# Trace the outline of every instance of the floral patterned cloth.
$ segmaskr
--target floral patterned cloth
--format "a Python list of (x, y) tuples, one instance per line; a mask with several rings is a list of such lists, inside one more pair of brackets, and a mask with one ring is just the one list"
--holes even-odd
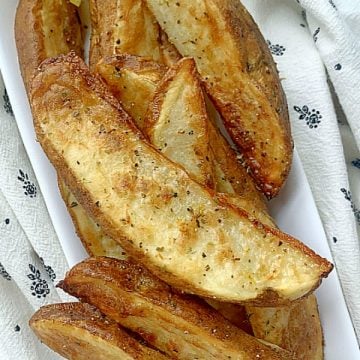
[(41, 344), (30, 330), (27, 322), (31, 316), (40, 306), (50, 303), (65, 301), (69, 299), (63, 291), (58, 291), (55, 287), (57, 280), (62, 279), (68, 267), (67, 263), (49, 217), (44, 201), (38, 187), (37, 182), (21, 140), (6, 90), (0, 77), (0, 122), (1, 126), (0, 145), (0, 161), (1, 165), (0, 180), (0, 237), (1, 241), (0, 258), (0, 318), (1, 334), (0, 359), (57, 359), (61, 358)]
[(360, 337), (360, 157), (360, 21), (360, 1), (350, 0), (242, 0), (259, 25), (277, 64), (287, 98), (294, 140), (314, 196), (337, 268), (348, 307), (359, 340)]
[[(312, 189), (336, 264), (348, 307), (359, 338), (360, 332), (360, 248), (359, 244), (360, 224), (360, 89), (360, 2), (352, 0), (243, 0), (259, 25), (277, 64), (287, 96), (294, 140)], [(0, 359), (56, 359), (60, 358), (38, 342), (29, 329), (27, 322), (32, 313), (43, 304), (66, 300), (67, 296), (53, 287), (57, 280), (63, 278), (68, 266), (53, 228), (34, 174), (21, 141), (6, 91), (0, 78), (0, 159), (1, 163), (0, 182), (0, 237), (2, 244), (0, 251), (0, 314), (1, 334)]]

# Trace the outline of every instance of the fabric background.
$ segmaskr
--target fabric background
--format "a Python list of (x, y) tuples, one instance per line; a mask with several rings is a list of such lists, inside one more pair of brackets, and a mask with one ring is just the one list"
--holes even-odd
[(358, 337), (360, 336), (360, 248), (359, 244), (360, 224), (360, 135), (359, 131), (360, 123), (360, 2), (351, 0), (286, 0), (244, 0), (243, 2), (255, 19), (268, 43), (279, 71), (287, 98), (294, 140), (314, 196), (337, 268), (346, 300)]
[[(360, 335), (360, 250), (359, 242), (360, 226), (360, 89), (360, 1), (353, 0), (243, 0), (245, 4), (259, 25), (277, 64), (287, 97), (294, 141), (302, 161), (322, 220), (339, 275), (347, 304), (359, 339)], [(68, 300), (68, 297), (54, 287), (57, 281), (63, 277), (68, 266), (50, 219), (34, 174), (21, 141), (6, 91), (0, 77), (0, 159), (1, 163), (0, 180), (0, 278), (0, 321), (2, 325), (0, 343), (0, 359), (59, 359), (57, 355), (47, 350), (34, 336), (29, 329), (27, 323), (31, 314), (43, 304)]]

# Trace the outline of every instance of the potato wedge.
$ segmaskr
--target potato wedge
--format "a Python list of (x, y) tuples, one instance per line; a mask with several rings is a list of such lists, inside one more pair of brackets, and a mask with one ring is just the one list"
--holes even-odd
[[(297, 302), (296, 307), (292, 304), (286, 307), (268, 308), (245, 307), (237, 305), (217, 302), (212, 300), (206, 301), (234, 324), (252, 335), (252, 329), (249, 318), (256, 322), (255, 327), (258, 337), (291, 351), (304, 359), (321, 359), (322, 349), (322, 335), (319, 314), (307, 305), (310, 300), (306, 299)], [(233, 204), (242, 207), (264, 223), (275, 226), (267, 213), (266, 207), (251, 179), (243, 168), (238, 166), (236, 154), (230, 147), (226, 141), (219, 133), (212, 122), (208, 127), (211, 139), (209, 140), (210, 148), (215, 152), (215, 168), (218, 172), (215, 176), (218, 191), (238, 195), (233, 198)], [(157, 129), (160, 136), (167, 139), (168, 149), (172, 144), (176, 131), (170, 133), (162, 132), (162, 128)], [(119, 99), (126, 95), (126, 91), (135, 92), (132, 88), (132, 83), (128, 82), (123, 92), (115, 91)], [(105, 81), (111, 76), (113, 69), (109, 58), (106, 66)], [(181, 160), (185, 170), (189, 171), (187, 164), (192, 160), (194, 156), (183, 156)], [(172, 73), (166, 76), (167, 80), (161, 80), (168, 85), (166, 90), (170, 92), (169, 83), (177, 70), (173, 68)], [(157, 137), (149, 136), (155, 147), (161, 147), (161, 141), (157, 141)], [(110, 83), (114, 89), (119, 88), (119, 78)], [(171, 156), (168, 152), (164, 152), (171, 160), (179, 163), (176, 156)], [(205, 159), (200, 153), (194, 152), (200, 161)], [(169, 119), (179, 121), (180, 117), (172, 118), (173, 112), (169, 115)], [(153, 96), (144, 96), (143, 103)], [(186, 122), (186, 113), (181, 118), (182, 122)], [(102, 252), (94, 255), (106, 255), (106, 249)], [(315, 296), (310, 294), (309, 298), (316, 302)], [(187, 86), (191, 86), (192, 80), (188, 78)], [(201, 183), (201, 176), (193, 177)], [(155, 108), (159, 113), (157, 103), (155, 98)], [(127, 70), (119, 65), (120, 71)], [(192, 177), (199, 170), (195, 168)], [(156, 85), (155, 81), (151, 90), (153, 91)], [(183, 155), (180, 151), (178, 146), (177, 152)], [(139, 81), (141, 84), (141, 77), (137, 77)], [(294, 329), (301, 329), (301, 331), (294, 331)], [(298, 352), (302, 348), (302, 355)], [(185, 101), (184, 107), (188, 106)], [(158, 87), (163, 88), (164, 84)], [(293, 316), (289, 316), (291, 311)], [(275, 333), (279, 337), (274, 337)], [(292, 311), (296, 308), (297, 312)], [(134, 62), (138, 61), (134, 58)], [(129, 108), (131, 116), (131, 108)]]
[(280, 350), (276, 352), (229, 323), (219, 314), (204, 302), (192, 296), (185, 295), (174, 292), (168, 285), (155, 277), (145, 268), (130, 262), (101, 257), (88, 259), (74, 266), (58, 286), (70, 294), (82, 300), (95, 306), (102, 312), (123, 326), (139, 334), (145, 341), (159, 349), (174, 359), (273, 359), (283, 359), (288, 358), (288, 353)]
[(81, 26), (77, 12), (77, 8), (67, 0), (20, 0), (16, 13), (15, 24), (15, 37), (21, 71), (27, 92), (29, 92), (29, 86), (37, 68), (42, 61), (49, 57), (53, 57), (62, 54), (66, 54), (73, 50), (81, 57), (83, 53), (83, 43), (82, 39)]
[(168, 359), (168, 357), (142, 344), (130, 335), (115, 322), (107, 318), (94, 308), (88, 304), (76, 303), (64, 303), (44, 306), (37, 311), (32, 317), (29, 322), (30, 326), (37, 336), (48, 346), (53, 350), (68, 359), (81, 360), (143, 360)]
[(159, 83), (157, 87), (145, 122), (148, 136), (153, 145), (168, 158), (183, 167), (193, 179), (210, 188), (214, 188), (213, 159), (210, 151), (209, 140), (208, 120), (205, 102), (193, 59), (184, 58), (171, 68)]
[[(216, 127), (214, 118), (211, 122), (207, 121), (208, 139), (210, 147), (208, 153), (195, 151), (190, 157), (183, 156), (180, 146), (170, 159), (175, 162), (179, 159), (187, 164), (182, 164), (187, 171), (192, 168), (192, 176), (197, 168), (197, 163), (203, 162), (206, 157), (212, 158), (213, 166), (214, 176), (216, 180), (216, 191), (230, 194), (229, 200), (233, 205), (244, 209), (265, 224), (274, 226), (272, 219), (268, 214), (264, 198), (256, 188), (252, 179), (237, 159), (237, 155)], [(149, 127), (145, 120), (146, 109), (151, 110), (153, 98), (160, 79), (164, 76), (166, 68), (143, 58), (129, 55), (119, 55), (105, 58), (97, 64), (96, 70), (102, 77), (109, 87), (111, 91), (121, 103), (126, 111), (133, 117), (137, 126), (144, 131), (146, 126), (150, 132)], [(178, 118), (178, 122), (186, 123), (186, 118), (191, 121), (191, 115), (188, 111), (183, 119)], [(195, 127), (193, 138), (199, 137), (203, 130)], [(161, 142), (157, 143), (157, 137), (150, 139), (156, 148), (162, 147)], [(193, 178), (202, 183), (204, 176), (200, 172)], [(167, 142), (168, 146), (177, 139), (171, 135)], [(202, 143), (207, 142), (206, 138), (202, 138)], [(199, 129), (198, 134), (195, 129)], [(190, 160), (195, 160), (190, 164)]]
[[(144, 130), (144, 120), (146, 109), (154, 95), (157, 85), (164, 73), (164, 67), (143, 58), (127, 55), (116, 55), (99, 62), (97, 67), (115, 96), (120, 100), (125, 109), (134, 119), (138, 127)], [(218, 151), (216, 157), (223, 157), (220, 164), (229, 175), (229, 179), (225, 177), (224, 173), (216, 177), (217, 182), (228, 185), (219, 187), (221, 191), (235, 192), (234, 188), (241, 194), (242, 199), (233, 198), (233, 203), (239, 205), (265, 223), (268, 218), (263, 202), (251, 179), (237, 162), (236, 156), (222, 136), (217, 132), (212, 123), (208, 123), (213, 142), (212, 147)], [(118, 243), (109, 238), (95, 222), (87, 216), (86, 211), (70, 192), (63, 181), (59, 180), (60, 190), (75, 225), (77, 233), (90, 255), (124, 258), (124, 251)], [(195, 157), (202, 159), (207, 156), (206, 150), (203, 154), (196, 151), (194, 156), (182, 156), (181, 160), (185, 161), (183, 165), (186, 171), (190, 171), (188, 165)], [(198, 171), (194, 178), (198, 181), (202, 182), (200, 168), (196, 167), (196, 158), (191, 168)], [(192, 78), (186, 83), (189, 88), (197, 80)], [(185, 123), (187, 119), (192, 121), (190, 112), (181, 121)], [(172, 145), (175, 136), (169, 136), (168, 145)], [(154, 141), (154, 146), (159, 148), (162, 143)], [(178, 147), (179, 155), (183, 154), (182, 150)], [(176, 156), (169, 159), (176, 162)], [(207, 139), (202, 139), (206, 147)], [(198, 102), (202, 103), (201, 96)], [(195, 128), (194, 138), (197, 133)]]
[(155, 19), (148, 9), (144, 1), (140, 0), (90, 0), (90, 9), (92, 30), (90, 48), (90, 66), (92, 69), (102, 57), (115, 54), (130, 54), (148, 57), (153, 60), (158, 62), (162, 62), (162, 47), (159, 41), (160, 33), (159, 27)]
[(186, 172), (154, 149), (140, 134), (130, 118), (100, 80), (91, 74), (81, 59), (73, 53), (44, 62), (32, 84), (31, 103), (37, 135), (47, 155), (78, 200), (108, 235), (120, 242), (127, 253), (141, 262), (166, 282), (185, 291), (230, 302), (251, 302), (269, 306), (283, 304), (303, 296), (315, 289), (332, 268), (332, 264), (319, 256), (299, 241), (275, 229), (264, 225), (253, 219), (244, 211), (234, 208), (221, 196), (201, 186), (190, 178)]
[(127, 54), (143, 56), (156, 62), (165, 64), (169, 66), (181, 59), (181, 56), (174, 45), (169, 42), (166, 34), (162, 31), (153, 15), (148, 9), (144, 0), (90, 0), (90, 7), (92, 30), (90, 46), (90, 67), (93, 69), (97, 63), (102, 58), (109, 55), (118, 54)]
[(322, 360), (324, 356), (323, 351), (323, 337), (316, 299), (315, 295), (311, 295), (286, 307), (271, 308), (247, 307), (247, 314), (255, 336), (277, 345), (292, 352), (297, 360)]
[(256, 187), (253, 180), (249, 175), (244, 167), (239, 163), (237, 154), (230, 146), (225, 138), (220, 134), (218, 129), (210, 122), (209, 129), (210, 146), (214, 159), (214, 167), (216, 183), (216, 191), (228, 194), (227, 199), (233, 206), (241, 208), (245, 210), (255, 218), (259, 220), (264, 224), (274, 227), (275, 225), (272, 219), (268, 213), (268, 209), (263, 196)]
[(266, 43), (252, 18), (238, 0), (187, 0), (179, 1), (145, 0), (162, 28), (167, 34), (169, 39), (183, 56), (194, 58), (207, 91), (221, 115), (228, 131), (233, 140), (239, 147), (246, 163), (258, 185), (266, 196), (270, 198), (278, 193), (288, 174), (292, 158), (292, 142), (286, 101), (274, 63)]
[(105, 256), (114, 257), (120, 259), (126, 259), (127, 257), (125, 251), (121, 248), (120, 244), (105, 234), (99, 225), (94, 222), (88, 215), (85, 210), (70, 191), (64, 182), (59, 177), (58, 181), (59, 189), (63, 199), (75, 226), (76, 232), (81, 240), (86, 250), (90, 256)]
[(140, 130), (145, 131), (145, 118), (148, 107), (153, 98), (157, 84), (165, 74), (167, 70), (165, 66), (144, 58), (125, 54), (106, 57), (99, 62), (96, 67), (96, 71), (104, 80), (113, 94), (120, 102), (123, 107), (131, 116)]

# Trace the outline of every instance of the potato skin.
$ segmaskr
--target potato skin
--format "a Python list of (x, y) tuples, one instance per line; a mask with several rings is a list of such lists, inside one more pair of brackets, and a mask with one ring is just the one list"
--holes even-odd
[(160, 28), (151, 12), (148, 9), (144, 0), (90, 0), (90, 9), (92, 29), (90, 48), (90, 66), (92, 70), (100, 60), (106, 56), (117, 54), (125, 54), (141, 56), (163, 64), (170, 65), (181, 58), (175, 47), (168, 41), (167, 37)]
[(135, 339), (119, 325), (111, 319), (107, 318), (96, 309), (90, 305), (82, 303), (63, 303), (59, 304), (53, 304), (41, 307), (32, 317), (29, 322), (30, 327), (41, 340), (43, 342), (53, 350), (68, 359), (81, 360), (117, 360), (121, 359), (128, 360), (141, 360), (168, 359), (168, 357), (155, 350), (149, 348)]
[(141, 0), (124, 0), (120, 1), (112, 0), (89, 0), (90, 8), (91, 26), (92, 30), (90, 44), (90, 67), (92, 68), (105, 56), (116, 54), (125, 54), (138, 55), (152, 57), (155, 61), (159, 61), (161, 57), (160, 45), (157, 40), (159, 35), (159, 29), (155, 19)]
[[(141, 131), (149, 131), (156, 119), (152, 119), (155, 105), (159, 116), (159, 104), (154, 104), (153, 99), (158, 86), (164, 88), (164, 85), (158, 85), (168, 68), (141, 57), (129, 55), (114, 55), (103, 58), (97, 65), (96, 69), (111, 91), (134, 120)], [(208, 111), (209, 120), (206, 125), (208, 142), (210, 147), (208, 157), (212, 159), (216, 186), (209, 186), (218, 192), (230, 194), (229, 199), (233, 205), (243, 208), (260, 221), (271, 226), (275, 226), (272, 220), (268, 214), (265, 197), (256, 187), (253, 180), (246, 170), (240, 163), (237, 155), (228, 142), (221, 134), (216, 124), (216, 113), (211, 107)], [(179, 65), (174, 65), (167, 76), (171, 78)], [(164, 96), (163, 89), (154, 99), (159, 103), (160, 98)], [(173, 137), (169, 137), (168, 145), (173, 141)], [(189, 168), (184, 163), (184, 167), (189, 173)], [(184, 157), (183, 161), (188, 163), (188, 159)], [(160, 145), (153, 142), (157, 149)], [(163, 79), (162, 84), (170, 80)]]
[(285, 307), (272, 308), (262, 307), (246, 307), (246, 311), (255, 336), (262, 339), (277, 345), (292, 352), (297, 360), (321, 360), (324, 358), (323, 345), (323, 334), (315, 295), (312, 294), (305, 298), (294, 302), (290, 305)]
[(86, 259), (71, 269), (59, 286), (68, 293), (99, 308), (102, 312), (122, 325), (139, 334), (149, 343), (164, 352), (172, 358), (185, 360), (194, 358), (214, 360), (237, 359), (241, 360), (264, 359), (289, 359), (289, 353), (281, 349), (273, 350), (229, 323), (222, 316), (200, 299), (174, 291), (171, 287), (154, 276), (145, 268), (132, 262), (102, 257)]
[[(139, 260), (164, 280), (185, 291), (208, 297), (216, 297), (220, 300), (239, 303), (248, 302), (269, 306), (287, 303), (312, 291), (332, 269), (332, 264), (316, 254), (299, 241), (275, 229), (262, 224), (244, 211), (229, 204), (225, 197), (201, 186), (190, 178), (184, 170), (167, 159), (149, 144), (139, 132), (129, 117), (99, 79), (90, 74), (83, 62), (73, 54), (49, 60), (43, 64), (33, 83), (31, 101), (37, 135), (45, 151), (75, 196), (106, 233), (119, 242), (130, 256)], [(207, 264), (211, 269), (204, 278), (203, 271)], [(52, 100), (50, 107), (46, 101), (50, 96)], [(268, 267), (272, 269), (270, 277)]]
[(79, 57), (83, 55), (83, 43), (80, 20), (77, 12), (77, 8), (67, 0), (20, 0), (16, 13), (15, 24), (15, 37), (20, 67), (27, 92), (29, 92), (30, 83), (37, 69), (41, 62), (48, 58), (63, 54), (67, 54), (73, 49)]
[(210, 150), (209, 131), (209, 122), (204, 98), (200, 82), (193, 59), (184, 58), (170, 68), (158, 84), (148, 110), (145, 122), (146, 126), (146, 132), (152, 144), (170, 160), (183, 167), (194, 180), (209, 188), (214, 189), (213, 157)]
[(287, 177), (292, 161), (292, 141), (286, 101), (275, 66), (268, 48), (254, 21), (238, 0), (191, 0), (175, 1), (145, 0), (162, 28), (182, 55), (193, 57), (208, 93), (222, 117), (225, 125), (234, 142), (239, 148), (249, 169), (258, 186), (268, 198), (276, 196)]

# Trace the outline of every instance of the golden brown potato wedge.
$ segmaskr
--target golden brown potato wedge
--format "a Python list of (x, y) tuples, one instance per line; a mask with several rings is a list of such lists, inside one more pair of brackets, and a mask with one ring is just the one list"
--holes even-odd
[(184, 58), (171, 68), (157, 86), (153, 99), (149, 108), (146, 122), (147, 133), (152, 144), (169, 159), (182, 166), (194, 180), (210, 188), (214, 188), (213, 158), (210, 152), (209, 139), (208, 120), (205, 102), (193, 59)]
[(63, 303), (44, 306), (35, 313), (30, 320), (30, 326), (40, 340), (56, 352), (68, 359), (79, 360), (145, 360), (168, 359), (168, 357), (142, 344), (130, 335), (122, 328), (117, 323), (101, 314), (98, 310), (87, 304), (77, 303)]
[[(321, 327), (318, 313), (311, 311), (307, 305), (308, 300), (304, 299), (295, 307), (299, 309), (298, 316), (293, 311), (291, 319), (284, 314), (289, 314), (293, 306), (274, 308), (265, 308), (244, 307), (237, 305), (216, 302), (209, 300), (210, 305), (217, 309), (221, 314), (237, 326), (249, 333), (253, 333), (248, 318), (247, 308), (250, 316), (256, 314), (252, 319), (256, 322), (256, 330), (259, 337), (270, 342), (274, 343), (299, 355), (297, 350), (301, 348), (305, 351), (300, 355), (305, 359), (318, 359), (322, 352), (322, 340)], [(235, 193), (239, 196), (234, 197), (234, 204), (247, 210), (264, 223), (271, 225), (272, 221), (267, 214), (266, 207), (251, 179), (243, 168), (238, 166), (235, 152), (230, 147), (223, 137), (219, 135), (212, 122), (209, 127), (211, 140), (210, 145), (211, 149), (215, 149), (215, 163), (217, 191), (233, 194)], [(106, 64), (100, 64), (106, 68), (100, 70), (107, 82), (111, 84), (118, 98), (122, 99), (128, 92), (132, 93), (136, 91), (131, 87), (135, 82), (127, 81), (125, 91), (116, 91), (125, 77), (121, 76), (112, 81), (112, 75), (114, 71), (114, 64), (109, 57)], [(139, 101), (141, 93), (137, 92), (137, 101), (133, 107), (129, 107), (129, 112), (132, 116), (131, 111), (142, 106), (144, 102)], [(141, 97), (146, 100), (154, 97), (148, 93), (154, 92), (158, 79), (152, 83), (151, 90)], [(184, 157), (183, 167), (188, 171), (187, 164), (193, 157)], [(120, 73), (127, 70), (123, 64), (116, 63)], [(135, 77), (142, 84), (142, 75)], [(106, 250), (103, 251), (94, 255), (106, 255)], [(173, 136), (167, 136), (168, 142), (173, 141)], [(139, 60), (134, 57), (131, 63), (135, 64)], [(293, 331), (294, 328), (302, 328), (302, 331)], [(278, 338), (267, 335), (276, 333)], [(268, 327), (272, 327), (272, 331), (268, 333)], [(277, 321), (280, 315), (283, 321)], [(314, 334), (314, 325), (318, 332)], [(176, 162), (174, 156), (169, 158)], [(160, 146), (155, 141), (155, 146)], [(222, 170), (226, 170), (226, 175)], [(269, 313), (274, 315), (269, 317)]]
[(239, 163), (236, 152), (230, 147), (227, 141), (219, 132), (211, 122), (209, 128), (210, 147), (214, 158), (214, 167), (216, 183), (216, 191), (228, 194), (227, 198), (230, 203), (235, 206), (245, 210), (255, 218), (260, 220), (263, 223), (270, 226), (276, 226), (270, 216), (263, 196), (256, 187), (253, 180), (249, 175), (244, 167)]
[[(208, 138), (210, 150), (207, 154), (194, 152), (190, 157), (182, 156), (182, 147), (177, 148), (178, 152), (170, 160), (177, 162), (176, 158), (186, 163), (182, 164), (187, 171), (196, 169), (197, 163), (203, 162), (206, 157), (212, 158), (214, 175), (216, 180), (216, 191), (232, 194), (228, 199), (234, 206), (242, 208), (267, 225), (274, 226), (272, 220), (268, 214), (263, 195), (257, 190), (251, 177), (237, 159), (237, 155), (216, 127), (214, 119), (211, 123), (207, 121)], [(133, 117), (137, 126), (142, 130), (149, 126), (145, 121), (146, 110), (154, 106), (152, 102), (158, 83), (165, 73), (165, 67), (140, 57), (125, 55), (119, 55), (105, 58), (97, 64), (96, 70), (102, 77), (109, 87), (111, 91), (121, 103), (126, 111)], [(191, 122), (191, 113), (187, 112), (186, 117), (176, 119), (185, 123), (187, 119)], [(157, 143), (158, 138), (152, 138), (153, 145), (158, 148), (162, 146), (161, 142)], [(167, 142), (168, 146), (177, 139), (171, 135)], [(203, 132), (201, 128), (197, 134), (195, 127), (193, 137), (200, 136)], [(204, 176), (199, 175), (193, 178), (200, 182)], [(189, 163), (193, 158), (198, 158), (191, 165)], [(202, 138), (202, 143), (206, 142), (207, 138)], [(169, 76), (173, 74), (175, 70), (171, 70)]]
[(255, 338), (247, 334), (229, 323), (219, 314), (204, 302), (194, 297), (174, 292), (168, 285), (155, 277), (145, 268), (130, 262), (103, 257), (88, 259), (75, 266), (66, 276), (59, 286), (68, 293), (80, 299), (97, 307), (100, 311), (127, 328), (137, 333), (149, 343), (175, 359), (264, 359), (283, 359), (288, 358), (288, 353), (281, 350), (275, 351), (264, 345)]
[[(164, 73), (164, 67), (139, 57), (126, 55), (116, 55), (99, 62), (97, 67), (112, 91), (130, 115), (134, 117), (136, 124), (144, 130), (144, 115), (151, 99), (153, 98), (157, 84)], [(263, 202), (251, 179), (237, 162), (236, 156), (227, 143), (216, 130), (213, 124), (209, 123), (213, 142), (212, 147), (218, 151), (216, 157), (227, 157), (220, 164), (230, 176), (228, 180), (222, 171), (220, 176), (216, 176), (217, 182), (221, 181), (227, 186), (222, 186), (217, 190), (234, 193), (233, 187), (241, 194), (242, 199), (233, 198), (233, 203), (239, 205), (266, 224), (267, 217)], [(119, 258), (124, 258), (124, 251), (118, 243), (109, 238), (95, 222), (87, 216), (86, 212), (67, 188), (63, 182), (59, 180), (60, 190), (75, 225), (78, 234), (89, 254), (99, 256), (109, 256)], [(194, 156), (182, 156), (181, 146), (178, 150), (185, 170), (189, 172), (191, 162), (195, 158), (192, 168), (199, 173), (194, 178), (200, 182), (202, 182), (200, 168), (196, 168), (196, 158), (205, 159), (208, 154), (194, 151)], [(192, 121), (191, 113), (186, 113), (182, 119), (178, 118), (173, 120), (181, 120), (185, 124), (187, 120)], [(191, 87), (195, 80), (193, 76), (187, 83), (187, 87)], [(174, 136), (170, 135), (168, 142), (169, 146), (173, 144)], [(154, 146), (158, 148), (162, 143), (154, 141)], [(207, 144), (207, 136), (201, 140)], [(198, 98), (200, 106), (202, 102), (202, 97)], [(169, 159), (176, 162), (176, 156)], [(198, 134), (195, 127), (194, 138)], [(199, 133), (203, 132), (200, 127)], [(170, 74), (174, 74), (175, 69)]]
[(107, 256), (122, 259), (126, 259), (127, 257), (125, 251), (121, 248), (120, 244), (112, 239), (104, 233), (100, 226), (93, 221), (88, 215), (85, 210), (70, 191), (64, 182), (59, 177), (58, 182), (60, 192), (73, 221), (77, 233), (89, 255), (94, 256)]
[(82, 56), (83, 52), (83, 46), (81, 30), (81, 26), (77, 12), (77, 8), (67, 0), (20, 0), (16, 13), (15, 26), (15, 37), (20, 67), (21, 71), (27, 91), (29, 92), (29, 86), (37, 68), (42, 61), (49, 57), (53, 57), (62, 54), (66, 54), (72, 50), (76, 51), (78, 55)]
[(99, 62), (96, 67), (96, 71), (104, 80), (114, 96), (118, 99), (124, 108), (131, 116), (140, 130), (145, 130), (145, 118), (148, 107), (153, 98), (157, 84), (165, 74), (167, 70), (165, 66), (144, 58), (126, 54), (106, 57)]
[(274, 196), (278, 193), (288, 174), (292, 158), (292, 142), (286, 101), (274, 63), (266, 43), (252, 18), (238, 0), (189, 0), (177, 1), (145, 0), (169, 39), (183, 56), (189, 56), (194, 58), (207, 91), (221, 115), (228, 131), (233, 140), (239, 147), (246, 163), (258, 185), (269, 198)]
[(315, 295), (311, 295), (306, 298), (297, 301), (286, 307), (271, 308), (247, 307), (247, 314), (255, 336), (277, 345), (292, 352), (295, 359), (302, 360), (322, 360), (324, 356), (323, 351), (323, 338), (321, 325)]
[(159, 27), (155, 19), (148, 9), (144, 1), (140, 0), (123, 0), (119, 1), (113, 0), (90, 0), (90, 8), (92, 32), (91, 36), (90, 53), (90, 66), (92, 69), (102, 57), (115, 54), (130, 54), (148, 57), (153, 60), (158, 62), (162, 62), (162, 47), (159, 41), (160, 33)]
[(244, 211), (234, 208), (221, 196), (201, 186), (190, 178), (183, 169), (170, 161), (145, 141), (127, 114), (101, 81), (90, 73), (81, 59), (73, 53), (43, 62), (32, 84), (31, 103), (37, 135), (47, 155), (78, 200), (108, 235), (120, 242), (127, 253), (144, 264), (153, 272), (172, 285), (186, 291), (231, 302), (248, 302), (271, 306), (285, 303), (303, 296), (315, 289), (332, 268), (332, 264), (319, 256), (299, 241), (275, 229), (264, 225), (253, 219)]

